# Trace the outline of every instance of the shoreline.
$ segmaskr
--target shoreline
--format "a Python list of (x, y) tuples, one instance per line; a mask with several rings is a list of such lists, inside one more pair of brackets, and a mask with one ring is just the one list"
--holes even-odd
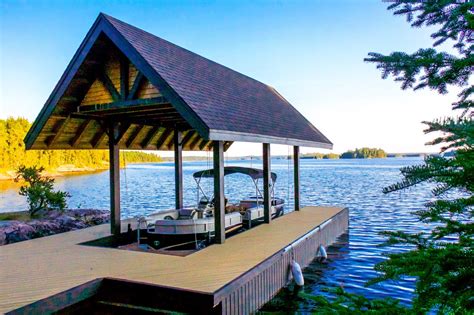
[[(51, 170), (47, 170), (43, 172), (42, 171), (42, 175), (54, 178), (63, 177), (70, 175), (79, 175), (99, 172), (103, 171), (108, 170), (108, 167), (104, 168), (79, 167), (75, 167), (71, 168), (62, 166), (53, 171)], [(16, 177), (16, 171), (12, 170), (8, 170), (6, 171), (0, 172), (0, 181), (14, 181)]]
[[(106, 171), (109, 169), (109, 165), (102, 167), (77, 167), (71, 164), (72, 165), (62, 165), (54, 170), (46, 170), (42, 172), (42, 175), (54, 178), (69, 176), (74, 175), (82, 175)], [(16, 174), (16, 170), (2, 170), (0, 173), (0, 181), (14, 181)], [(164, 163), (170, 161), (162, 161), (158, 162), (128, 162), (127, 164), (158, 163)], [(125, 167), (121, 166), (119, 167), (122, 169)]]

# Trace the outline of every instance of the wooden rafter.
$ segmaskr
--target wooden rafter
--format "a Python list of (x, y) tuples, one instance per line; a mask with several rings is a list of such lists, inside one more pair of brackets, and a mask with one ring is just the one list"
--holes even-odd
[(87, 119), (80, 125), (76, 132), (76, 134), (70, 142), (71, 147), (75, 147), (81, 140), (84, 134), (84, 131), (88, 128), (92, 121), (93, 120)]
[(111, 80), (105, 72), (104, 72), (100, 74), (98, 78), (99, 79), (110, 94), (113, 100), (116, 101), (120, 100), (121, 98), (120, 94), (119, 93)]
[(120, 95), (122, 100), (126, 100), (128, 98), (129, 86), (129, 63), (127, 59), (123, 56), (121, 56), (120, 61)]
[(172, 129), (168, 128), (166, 129), (165, 129), (163, 133), (162, 133), (158, 139), (157, 144), (157, 146), (156, 144), (158, 150), (163, 146), (165, 142), (171, 134), (172, 133)]
[(196, 131), (195, 130), (191, 130), (186, 133), (186, 134), (183, 138), (181, 144), (183, 148), (186, 146), (186, 145), (192, 138), (196, 133)]
[(191, 150), (195, 150), (200, 142), (204, 140), (197, 134), (197, 135), (194, 140), (190, 143), (189, 148)]
[(151, 142), (159, 131), (161, 127), (157, 126), (155, 127), (154, 127), (150, 130), (145, 138), (141, 144), (142, 148), (145, 148), (149, 146)]
[(69, 121), (70, 118), (69, 117), (64, 120), (60, 121), (59, 121), (54, 129), (54, 134), (49, 140), (48, 138), (47, 145), (49, 147), (51, 147), (58, 138), (62, 131), (65, 127)]
[(135, 98), (140, 86), (143, 79), (144, 79), (144, 75), (140, 72), (138, 72), (131, 89), (128, 95), (128, 99), (130, 100)]
[(105, 130), (102, 126), (100, 126), (99, 131), (96, 133), (91, 142), (92, 147), (94, 148), (98, 148), (101, 143), (107, 134)]
[(122, 122), (124, 123), (120, 123), (118, 133), (116, 136), (115, 142), (118, 144), (128, 130), (131, 124), (130, 122)]
[(203, 139), (203, 140), (199, 146), (200, 151), (201, 150), (204, 150), (205, 148), (211, 144), (212, 144), (212, 141), (206, 140)]
[(70, 102), (74, 103), (78, 102), (78, 98), (73, 96), (63, 96), (62, 98), (61, 96), (60, 102)]
[(126, 143), (126, 146), (127, 148), (131, 146), (134, 142), (138, 136), (144, 128), (144, 126), (142, 125), (138, 125), (129, 138)]

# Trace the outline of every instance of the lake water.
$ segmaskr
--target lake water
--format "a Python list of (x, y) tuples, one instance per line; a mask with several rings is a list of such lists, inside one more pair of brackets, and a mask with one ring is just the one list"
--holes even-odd
[[(300, 292), (291, 286), (283, 290), (270, 302), (264, 306), (263, 311), (308, 312), (312, 306), (312, 302), (301, 297), (301, 292), (320, 294), (327, 294), (321, 289), (342, 286), (350, 292), (363, 294), (371, 298), (381, 298), (389, 296), (399, 299), (403, 304), (409, 304), (412, 297), (414, 285), (413, 279), (408, 278), (397, 282), (389, 282), (369, 287), (364, 286), (366, 281), (376, 276), (373, 266), (384, 259), (383, 255), (389, 252), (408, 250), (401, 247), (377, 247), (385, 240), (377, 234), (385, 230), (420, 231), (427, 230), (429, 226), (419, 222), (411, 213), (422, 208), (424, 203), (432, 198), (428, 188), (422, 185), (401, 193), (382, 194), (382, 188), (400, 180), (400, 167), (422, 163), (420, 158), (388, 158), (390, 159), (350, 160), (301, 160), (301, 197), (302, 205), (324, 205), (345, 206), (350, 209), (350, 233), (341, 238), (337, 244), (329, 249), (329, 260), (327, 264), (312, 263), (304, 272), (306, 285)], [(160, 163), (158, 164), (134, 164), (121, 171), (121, 200), (123, 217), (133, 217), (140, 214), (146, 214), (174, 207), (174, 163)], [(69, 201), (69, 207), (109, 209), (109, 195), (108, 172), (102, 172), (91, 174), (56, 178), (56, 188), (70, 192), (72, 196)], [(275, 195), (284, 198), (287, 202), (287, 209), (292, 208), (293, 202), (292, 162), (285, 160), (272, 160), (272, 169), (278, 176)], [(226, 195), (232, 202), (255, 194), (255, 189), (250, 178), (243, 175), (231, 175), (226, 178), (225, 187)], [(191, 173), (213, 166), (209, 161), (184, 162), (184, 196), (185, 205), (194, 205), (197, 199), (196, 186)], [(18, 195), (16, 186), (4, 183), (0, 187), (0, 212), (16, 211), (26, 209), (25, 199)], [(227, 161), (225, 166), (232, 165), (261, 167), (261, 161)], [(203, 179), (203, 187), (206, 193), (212, 192), (212, 181)]]

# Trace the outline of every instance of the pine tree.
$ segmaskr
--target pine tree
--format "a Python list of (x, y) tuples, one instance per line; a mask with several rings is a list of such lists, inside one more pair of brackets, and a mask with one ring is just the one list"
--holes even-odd
[[(392, 77), (401, 84), (402, 89), (417, 89), (428, 88), (446, 95), (449, 86), (461, 88), (458, 100), (452, 104), (453, 116), (426, 122), (425, 133), (441, 134), (428, 144), (442, 146), (441, 153), (452, 151), (454, 156), (432, 156), (425, 158), (424, 164), (402, 168), (403, 181), (383, 189), (385, 193), (402, 190), (426, 182), (431, 183), (434, 187), (432, 191), (434, 201), (427, 203), (424, 209), (414, 213), (421, 222), (431, 223), (434, 227), (429, 233), (383, 232), (388, 238), (387, 244), (403, 244), (413, 247), (409, 252), (390, 254), (387, 260), (376, 265), (375, 269), (381, 272), (381, 276), (369, 282), (369, 284), (391, 279), (396, 280), (408, 275), (416, 277), (416, 289), (411, 313), (470, 314), (474, 313), (474, 262), (473, 239), (474, 225), (473, 221), (474, 199), (474, 148), (473, 99), (474, 87), (469, 81), (474, 68), (473, 48), (474, 36), (474, 2), (466, 0), (392, 0), (388, 8), (396, 15), (404, 15), (413, 27), (438, 27), (431, 36), (434, 41), (433, 48), (421, 49), (414, 53), (396, 52), (390, 54), (370, 53), (364, 61), (374, 63), (382, 72), (382, 78)], [(359, 310), (357, 301), (365, 301), (364, 298), (335, 291), (339, 298), (333, 303), (319, 303), (322, 312), (339, 313), (341, 303), (354, 314)], [(372, 307), (370, 303), (365, 303), (364, 310), (376, 314), (392, 313), (395, 308), (400, 315), (399, 306), (386, 303), (378, 304), (378, 308)], [(436, 50), (437, 46), (454, 40), (454, 54)]]
[(472, 221), (474, 207), (474, 160), (473, 87), (469, 80), (474, 68), (473, 46), (474, 14), (474, 3), (469, 1), (396, 0), (387, 8), (397, 15), (404, 15), (413, 27), (438, 26), (437, 30), (431, 36), (436, 47), (448, 41), (454, 41), (455, 55), (433, 48), (421, 49), (414, 53), (395, 52), (388, 55), (370, 52), (365, 61), (375, 63), (381, 71), (384, 79), (391, 76), (401, 84), (402, 89), (417, 89), (428, 88), (444, 95), (453, 86), (462, 88), (459, 98), (452, 106), (455, 116), (424, 123), (427, 127), (425, 133), (441, 133), (429, 145), (442, 145), (441, 152), (451, 150), (455, 152), (454, 157), (432, 156), (426, 158), (423, 165), (412, 166), (401, 169), (403, 181), (383, 189), (385, 193), (401, 190), (427, 181), (434, 185), (432, 192), (436, 200), (426, 204), (426, 208), (415, 213), (420, 221), (434, 224), (435, 228), (429, 233), (416, 234), (397, 232), (383, 232), (388, 238), (387, 244), (405, 244), (414, 246), (414, 249), (406, 253), (389, 255), (389, 259), (377, 265), (376, 269), (383, 274), (372, 282), (409, 276), (417, 277), (415, 297), (413, 307), (416, 312), (427, 312), (435, 310), (440, 313), (465, 313), (474, 310), (474, 262), (473, 239), (474, 225)]

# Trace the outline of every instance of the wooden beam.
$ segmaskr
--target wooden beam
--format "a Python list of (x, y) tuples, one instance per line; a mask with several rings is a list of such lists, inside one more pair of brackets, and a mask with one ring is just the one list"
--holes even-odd
[(203, 150), (208, 146), (209, 146), (210, 143), (212, 143), (212, 141), (206, 140), (203, 139), (203, 140), (199, 146), (200, 151), (201, 150)]
[(168, 128), (164, 130), (164, 131), (160, 136), (158, 140), (156, 146), (157, 144), (157, 150), (158, 150), (163, 146), (165, 142), (171, 134), (172, 130), (171, 128)]
[[(167, 128), (177, 128), (182, 131), (186, 131), (192, 128), (185, 121), (181, 122), (164, 122), (158, 119), (145, 119), (133, 118), (131, 115), (130, 118), (123, 116), (120, 117), (113, 117), (113, 121), (123, 123), (127, 122), (131, 124), (141, 125), (146, 126), (153, 126), (151, 127), (159, 126)], [(71, 113), (70, 116), (72, 118), (85, 119), (89, 119), (94, 120), (98, 122), (106, 120), (109, 116), (101, 116), (93, 114), (83, 113)]]
[(98, 148), (107, 134), (105, 129), (101, 126), (100, 127), (98, 131), (94, 136), (91, 142), (92, 147), (94, 148)]
[(121, 98), (119, 93), (111, 80), (105, 72), (105, 70), (103, 73), (98, 76), (99, 81), (101, 81), (104, 86), (110, 94), (113, 100), (116, 101), (120, 100)]
[(49, 147), (51, 147), (58, 138), (62, 132), (69, 121), (71, 119), (67, 118), (65, 120), (61, 121), (59, 121), (57, 125), (54, 129), (54, 134), (49, 140), (48, 138), (47, 145)]
[(120, 235), (121, 231), (120, 210), (120, 178), (119, 176), (120, 172), (119, 147), (115, 137), (118, 136), (119, 131), (118, 124), (114, 123), (111, 123), (108, 130), (109, 138), (109, 157), (110, 179), (110, 215), (111, 233), (116, 236)]
[(129, 61), (123, 56), (121, 56), (120, 61), (120, 94), (121, 100), (125, 100), (128, 99), (129, 85)]
[(196, 131), (194, 130), (189, 130), (185, 136), (183, 138), (181, 144), (182, 147), (185, 147), (186, 145), (192, 138), (196, 133)]
[(190, 143), (189, 148), (191, 150), (195, 150), (198, 146), (198, 144), (202, 141), (204, 140), (198, 135), (200, 134), (197, 134), (194, 140)]
[(78, 102), (78, 98), (73, 96), (63, 96), (62, 98), (61, 96), (60, 102)]
[(142, 130), (143, 130), (144, 126), (142, 125), (138, 125), (135, 129), (131, 136), (129, 138), (126, 143), (126, 147), (129, 148), (134, 142)]
[(213, 141), (213, 155), (214, 177), (214, 209), (215, 231), (215, 243), (219, 244), (223, 244), (225, 241), (225, 207), (224, 184), (224, 158), (223, 141)]
[(81, 140), (84, 134), (84, 132), (88, 127), (91, 124), (92, 120), (88, 119), (81, 124), (77, 130), (75, 135), (71, 141), (70, 142), (71, 147), (75, 147)]
[(263, 186), (264, 194), (263, 192), (264, 218), (264, 223), (271, 223), (271, 206), (272, 201), (271, 190), (271, 164), (270, 160), (271, 158), (270, 147), (270, 143), (263, 143)]
[(147, 117), (151, 115), (168, 115), (172, 114), (179, 115), (172, 106), (171, 104), (157, 104), (153, 105), (137, 106), (132, 106), (129, 108), (126, 107), (117, 109), (109, 109), (101, 111), (95, 111), (92, 113), (97, 114), (118, 117), (131, 117), (128, 115), (132, 114), (136, 117), (143, 116)]
[(152, 128), (148, 133), (141, 145), (143, 149), (149, 146), (151, 142), (158, 132), (159, 132), (160, 128), (159, 126), (156, 126)]
[(119, 125), (119, 132), (115, 140), (117, 143), (118, 144), (128, 130), (131, 124), (130, 122), (120, 122)]
[[(93, 112), (103, 111), (117, 109), (126, 108), (129, 110), (138, 110), (143, 109), (137, 106), (144, 106), (167, 105), (170, 103), (163, 97), (156, 97), (154, 98), (143, 99), (127, 100), (118, 100), (110, 103), (87, 105), (82, 105), (78, 107), (78, 112), (88, 113)], [(137, 108), (134, 108), (135, 105)]]
[(294, 146), (293, 149), (294, 155), (293, 153), (294, 171), (294, 209), (295, 211), (299, 211), (301, 206), (300, 203), (300, 157), (299, 146)]
[(174, 146), (174, 150), (175, 172), (175, 201), (176, 209), (183, 209), (183, 179), (182, 156), (183, 142), (182, 136), (182, 132), (175, 129), (173, 138)]
[(140, 72), (138, 72), (131, 89), (128, 95), (128, 99), (130, 100), (135, 99), (142, 81), (144, 79), (144, 75)]
[(77, 85), (87, 85), (91, 84), (91, 82), (88, 78), (82, 77), (74, 77), (73, 82), (72, 84)]
[(49, 116), (50, 119), (54, 119), (61, 120), (67, 119), (69, 117), (66, 115), (53, 115)]

